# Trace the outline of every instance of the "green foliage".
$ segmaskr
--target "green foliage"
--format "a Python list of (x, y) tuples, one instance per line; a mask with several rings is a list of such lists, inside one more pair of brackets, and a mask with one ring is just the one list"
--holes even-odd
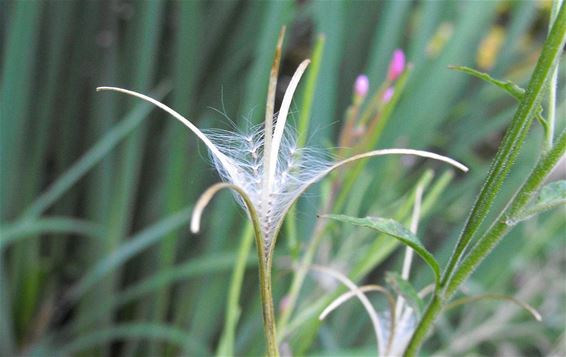
[(513, 217), (511, 224), (515, 224), (519, 222), (530, 218), (536, 215), (561, 206), (566, 205), (566, 180), (559, 180), (548, 184), (541, 189), (539, 194), (534, 203), (530, 206), (526, 208), (518, 215)]
[(420, 317), (421, 316), (425, 306), (423, 299), (419, 296), (417, 292), (411, 284), (401, 277), (401, 275), (395, 272), (388, 272), (386, 275), (386, 281), (397, 294), (407, 301), (412, 308), (416, 311), (417, 316)]
[[(313, 62), (290, 112), (302, 144), (326, 146), (341, 159), (363, 151), (392, 147), (426, 149), (448, 155), (472, 168), (464, 176), (427, 161), (394, 158), (365, 162), (337, 171), (321, 185), (310, 190), (288, 216), (274, 255), (273, 291), (280, 344), (297, 355), (364, 355), (375, 353), (370, 323), (357, 303), (344, 304), (322, 326), (316, 316), (345, 290), (307, 272), (311, 263), (333, 267), (358, 284), (383, 284), (387, 271), (397, 270), (407, 243), (438, 273), (448, 259), (484, 179), (490, 173), (466, 231), (473, 231), (460, 262), (472, 270), (453, 270), (472, 296), (510, 296), (541, 311), (542, 322), (535, 322), (521, 309), (511, 310), (507, 302), (466, 304), (444, 312), (452, 318), (441, 320), (422, 353), (492, 355), (508, 352), (551, 354), (558, 350), (565, 308), (552, 302), (563, 300), (566, 293), (555, 280), (563, 276), (564, 223), (564, 176), (548, 184), (530, 171), (548, 172), (560, 157), (552, 148), (565, 144), (564, 127), (563, 75), (559, 75), (555, 115), (544, 101), (546, 72), (535, 71), (536, 86), (527, 84), (543, 45), (550, 9), (536, 2), (338, 1), (92, 1), (0, 1), (0, 355), (79, 355), (201, 355), (205, 354), (260, 355), (264, 353), (258, 288), (257, 257), (250, 257), (252, 242), (245, 216), (224, 192), (209, 207), (200, 235), (189, 234), (187, 224), (199, 194), (219, 179), (207, 163), (205, 151), (177, 122), (140, 101), (94, 90), (99, 86), (118, 86), (142, 92), (169, 105), (202, 127), (245, 128), (262, 121), (270, 69), (277, 34), (283, 24), (288, 25), (276, 103), (298, 63), (309, 56)], [(394, 291), (419, 309), (414, 293), (432, 282), (428, 269), (414, 269), (409, 282), (389, 275)], [(384, 80), (394, 48), (404, 48), (411, 66), (394, 84)], [(418, 234), (407, 231), (416, 188), (425, 186)], [(335, 217), (390, 217), (394, 220), (366, 220), (370, 230), (315, 217), (336, 212)], [(370, 76), (370, 92), (356, 107), (351, 88), (360, 72)], [(481, 337), (491, 317), (502, 317), (506, 323), (487, 338), (465, 342), (469, 331)], [(338, 141), (350, 117), (356, 126), (346, 148)], [(449, 64), (462, 64), (457, 69), (488, 81), (479, 81), (449, 70)], [(381, 295), (370, 295), (378, 312), (387, 304)], [(381, 103), (383, 91), (392, 86), (395, 90), (389, 103)], [(521, 103), (513, 119), (514, 104), (501, 87)], [(549, 127), (530, 126), (533, 115)], [(510, 235), (501, 244), (493, 232)], [(510, 197), (520, 204), (504, 209)], [(542, 147), (547, 156), (535, 164)]]
[[(455, 70), (460, 71), (481, 79), (498, 87), (509, 93), (512, 96), (519, 101), (522, 100), (525, 93), (525, 90), (516, 84), (509, 80), (505, 81), (498, 80), (490, 76), (490, 75), (465, 66), (449, 66), (449, 68)], [(548, 124), (542, 116), (543, 107), (540, 104), (537, 109), (536, 117), (540, 124), (544, 127), (545, 131), (549, 130), (548, 129)]]
[(438, 285), (440, 278), (440, 268), (438, 263), (432, 254), (424, 247), (419, 238), (401, 224), (393, 219), (378, 217), (371, 217), (359, 218), (342, 215), (323, 215), (322, 218), (328, 218), (342, 222), (372, 229), (397, 239), (407, 246), (415, 250), (416, 253), (419, 254), (434, 272), (435, 280)]

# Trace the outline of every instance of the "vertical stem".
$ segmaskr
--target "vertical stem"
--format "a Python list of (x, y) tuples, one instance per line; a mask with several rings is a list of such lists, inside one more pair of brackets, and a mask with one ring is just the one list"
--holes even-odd
[(235, 332), (238, 320), (240, 316), (240, 308), (239, 301), (243, 283), (247, 260), (253, 244), (253, 232), (251, 224), (246, 224), (240, 238), (242, 240), (240, 244), (236, 261), (233, 268), (232, 276), (228, 295), (226, 305), (225, 321), (222, 333), (216, 354), (217, 356), (234, 355), (234, 346)]
[(562, 47), (566, 38), (566, 8), (562, 6), (557, 16), (549, 36), (545, 42), (540, 56), (524, 96), (517, 109), (489, 170), (489, 173), (468, 218), (452, 255), (444, 272), (441, 285), (445, 286), (460, 261), (462, 256), (487, 216), (506, 177), (522, 147), (533, 119), (535, 109), (540, 102), (541, 97), (553, 69), (562, 51)]
[(440, 312), (443, 306), (442, 300), (440, 298), (436, 293), (428, 306), (417, 328), (414, 333), (408, 346), (404, 353), (404, 357), (414, 357), (418, 352), (427, 335), (427, 334), (436, 318), (436, 317)]
[(558, 141), (547, 154), (543, 156), (519, 192), (510, 202), (509, 208), (504, 211), (504, 216), (500, 216), (482, 237), (462, 262), (461, 259), (472, 238), (487, 215), (512, 164), (523, 144), (528, 129), (532, 120), (534, 108), (538, 105), (545, 84), (552, 75), (552, 71), (562, 51), (566, 37), (566, 6), (561, 6), (533, 73), (524, 96), (494, 160), (485, 183), (467, 221), (466, 226), (449, 261), (442, 280), (443, 292), (437, 292), (428, 307), (409, 343), (404, 355), (409, 356), (416, 355), (435, 319), (442, 309), (444, 300), (448, 301), (461, 284), (477, 267), (509, 230), (506, 218), (511, 218), (526, 206), (547, 175), (566, 150), (566, 132), (562, 134)]
[[(552, 74), (548, 88), (547, 119), (548, 124), (548, 128), (545, 134), (545, 145), (544, 150), (547, 151), (552, 148), (555, 129), (555, 121), (556, 99), (557, 89), (558, 73), (558, 69), (559, 63), (557, 62), (556, 66)], [(549, 29), (549, 34), (555, 21), (562, 3), (562, 0), (553, 0), (551, 7)]]
[(267, 354), (270, 357), (275, 357), (279, 356), (276, 335), (275, 316), (273, 303), (271, 273), (271, 259), (268, 257), (260, 256), (260, 265), (259, 269), (260, 281), (260, 287), (262, 307), (264, 328), (266, 340)]
[(552, 149), (545, 155), (540, 160), (518, 192), (514, 197), (507, 208), (498, 218), (495, 223), (478, 241), (478, 242), (462, 262), (447, 285), (444, 297), (447, 298), (451, 297), (464, 280), (470, 275), (512, 227), (516, 219), (530, 202), (541, 186), (548, 175), (556, 165), (566, 151), (566, 129), (559, 137)]

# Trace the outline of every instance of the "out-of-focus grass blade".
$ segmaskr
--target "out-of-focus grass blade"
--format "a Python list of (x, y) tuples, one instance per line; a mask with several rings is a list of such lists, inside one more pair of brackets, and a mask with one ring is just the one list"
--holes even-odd
[(94, 238), (101, 239), (104, 231), (101, 226), (79, 219), (64, 217), (45, 217), (29, 222), (21, 222), (0, 227), (1, 236), (0, 237), (0, 248), (6, 248), (9, 244), (26, 239), (38, 239), (37, 234), (56, 233), (62, 233), (75, 234)]
[(311, 56), (311, 63), (310, 68), (306, 76), (306, 81), (302, 95), (300, 111), (297, 127), (298, 136), (297, 143), (297, 147), (304, 147), (307, 141), (310, 124), (312, 117), (312, 109), (317, 86), (320, 69), (323, 56), (326, 39), (325, 34), (318, 34)]
[(522, 36), (524, 36), (534, 20), (536, 16), (536, 2), (528, 1), (513, 2), (513, 8), (510, 15), (510, 24), (506, 28), (505, 40), (499, 52), (493, 72), (495, 76), (502, 75), (506, 69), (508, 69), (515, 56), (517, 56), (518, 45)]
[[(31, 107), (34, 102), (33, 91), (36, 52), (41, 31), (39, 30), (40, 18), (43, 2), (27, 1), (20, 1), (12, 4), (10, 21), (4, 50), (3, 64), (1, 69), (0, 98), (1, 113), (0, 128), (0, 221), (6, 221), (14, 217), (22, 207), (25, 197), (21, 182), (24, 172), (29, 142), (24, 139), (30, 122)], [(11, 252), (10, 291), (14, 295), (11, 300), (15, 306), (8, 307), (9, 315), (4, 316), (8, 323), (15, 317), (14, 326), (19, 334), (23, 334), (34, 310), (39, 289), (39, 267), (29, 261), (37, 261), (38, 249), (34, 242), (24, 242), (14, 246)], [(0, 265), (4, 264), (3, 254), (0, 252)], [(13, 341), (6, 341), (8, 348), (13, 345)], [(1, 285), (0, 289), (7, 289), (7, 285)], [(1, 284), (8, 284), (8, 280), (3, 280)]]
[(247, 223), (241, 236), (241, 241), (236, 262), (234, 266), (226, 307), (226, 316), (223, 330), (216, 353), (217, 356), (230, 356), (235, 355), (234, 348), (235, 334), (236, 328), (241, 312), (241, 308), (239, 302), (246, 264), (249, 259), (249, 253), (254, 242), (254, 234), (251, 223)]
[(262, 108), (265, 103), (266, 97), (268, 80), (276, 42), (278, 34), (281, 28), (290, 18), (293, 5), (291, 1), (283, 0), (285, 1), (274, 1), (264, 3), (265, 8), (263, 14), (260, 18), (261, 24), (258, 29), (261, 33), (254, 52), (253, 65), (247, 75), (248, 80), (246, 90), (247, 90), (243, 108), (246, 111), (256, 107)]
[[(202, 63), (202, 71), (211, 75), (206, 78), (206, 85), (199, 88), (194, 94), (199, 102), (213, 104), (228, 115), (236, 113), (235, 109), (240, 99), (236, 94), (243, 91), (243, 81), (233, 80), (241, 76), (247, 60), (251, 57), (250, 53), (254, 46), (257, 30), (257, 21), (253, 20), (261, 17), (264, 4), (258, 3), (245, 6), (241, 16), (237, 10), (228, 22), (226, 17), (234, 10), (227, 9), (224, 2), (219, 2), (206, 9), (205, 17), (212, 19), (206, 25), (216, 29), (212, 35), (208, 34), (208, 27), (204, 34), (206, 42)], [(209, 317), (218, 313), (214, 308), (214, 303), (221, 305), (224, 298), (223, 293), (220, 289), (224, 289), (226, 285), (217, 280), (210, 282), (208, 278), (204, 277), (196, 285), (207, 285), (210, 290), (206, 293), (199, 289), (195, 289), (190, 286), (181, 286), (173, 302), (172, 310), (176, 312), (172, 318), (175, 325), (196, 326), (195, 316), (199, 315), (198, 323), (209, 323), (214, 320)], [(235, 220), (236, 211), (234, 205), (228, 204), (221, 204), (220, 210), (216, 209), (210, 213), (210, 221), (218, 221), (217, 217), (221, 217), (222, 225), (212, 225), (212, 230), (208, 232), (200, 245), (204, 248), (198, 252), (205, 255), (225, 248), (226, 244), (231, 247), (231, 239), (226, 239), (230, 234), (232, 226)], [(206, 165), (206, 159), (202, 162), (191, 162), (191, 169), (189, 173), (197, 172)], [(185, 179), (195, 183), (210, 178), (204, 175), (194, 175)], [(208, 118), (210, 114), (204, 114), (201, 119), (206, 119), (208, 123), (217, 122)], [(195, 334), (205, 333), (208, 329), (203, 326)], [(192, 252), (200, 248), (192, 245), (186, 246)], [(195, 197), (201, 192), (189, 192), (189, 197)], [(241, 4), (234, 2), (230, 4), (239, 8)], [(233, 21), (239, 21), (233, 32)], [(194, 186), (197, 190), (201, 187), (196, 183)], [(170, 356), (172, 351), (165, 351)], [(219, 202), (226, 198), (218, 198)], [(234, 237), (233, 241), (237, 241), (238, 237)], [(219, 43), (213, 43), (215, 38)], [(222, 296), (212, 296), (216, 293)]]
[[(103, 244), (91, 248), (97, 251), (93, 256), (104, 258), (120, 245), (132, 227), (138, 186), (141, 181), (141, 171), (142, 163), (147, 146), (146, 141), (149, 125), (142, 125), (139, 129), (131, 134), (117, 152), (117, 158), (116, 174), (112, 189), (112, 200), (110, 204), (108, 220), (108, 234)], [(127, 82), (132, 89), (143, 92), (147, 91), (152, 87), (157, 68), (161, 39), (163, 14), (166, 3), (162, 1), (138, 1), (133, 8), (135, 15), (126, 32), (126, 55), (120, 65)], [(115, 271), (99, 283), (99, 288), (90, 292), (85, 298), (80, 310), (81, 314), (85, 314), (91, 303), (108, 300), (113, 295), (118, 283), (121, 271)], [(100, 326), (107, 326), (112, 323), (113, 318), (110, 314), (100, 321)], [(125, 101), (130, 105), (136, 105), (138, 101), (134, 98), (129, 98)], [(147, 207), (140, 203), (141, 213), (146, 213), (143, 209)], [(126, 347), (126, 351), (130, 348), (134, 347)], [(129, 354), (125, 351), (124, 356)]]
[(74, 355), (84, 350), (116, 340), (124, 340), (145, 338), (146, 339), (160, 339), (179, 346), (182, 348), (183, 354), (190, 355), (209, 355), (210, 352), (206, 346), (185, 331), (180, 329), (159, 324), (141, 323), (127, 323), (101, 330), (97, 330), (84, 335), (54, 350), (57, 355)]
[[(3, 264), (0, 264), (0, 354), (3, 356), (10, 356), (15, 355), (16, 341), (14, 333), (12, 313), (11, 292), (8, 285), (7, 276), (4, 270)], [(4, 253), (0, 250), (0, 256)]]
[(39, 19), (44, 2), (28, 1), (19, 1), (14, 3), (12, 7), (11, 18), (4, 50), (4, 57), (1, 75), (2, 81), (0, 87), (0, 102), (2, 106), (2, 120), (0, 120), (0, 182), (0, 219), (5, 220), (15, 214), (17, 195), (21, 192), (17, 188), (19, 184), (18, 180), (20, 176), (25, 145), (25, 133), (29, 119), (28, 115), (33, 102), (32, 93), (35, 54), (37, 46), (39, 31)]
[(345, 6), (345, 2), (340, 0), (330, 2), (318, 1), (313, 3), (314, 16), (317, 32), (325, 35), (324, 56), (322, 56), (313, 100), (311, 118), (309, 127), (311, 132), (316, 132), (316, 139), (313, 144), (321, 145), (331, 138), (332, 129), (331, 126), (334, 122), (337, 116), (336, 107), (338, 93), (340, 70), (340, 65), (344, 43), (345, 29), (344, 16)]
[[(210, 341), (218, 326), (223, 323), (223, 314), (217, 312), (219, 306), (224, 306), (228, 289), (226, 282), (229, 278), (229, 274), (215, 280), (205, 276), (199, 284), (207, 286), (207, 290), (199, 290), (196, 295), (193, 295), (193, 304), (191, 307), (194, 311), (189, 322), (191, 326), (200, 326), (194, 333), (204, 340)], [(231, 233), (238, 231), (235, 221), (240, 214), (239, 209), (233, 200), (233, 196), (228, 193), (226, 193), (216, 198), (218, 204), (216, 204), (208, 219), (212, 224), (206, 238), (205, 254), (207, 254), (224, 249), (233, 249), (234, 245), (242, 239), (238, 234)], [(221, 221), (223, 225), (215, 223)], [(179, 316), (180, 319), (185, 316)]]
[(427, 54), (427, 46), (433, 37), (435, 31), (440, 24), (442, 12), (446, 4), (441, 1), (430, 0), (419, 1), (414, 10), (419, 12), (417, 23), (414, 26), (419, 29), (413, 35), (408, 46), (407, 55), (408, 59), (413, 63), (417, 65), (426, 60)]
[[(35, 76), (35, 80), (29, 79), (34, 87), (34, 93), (36, 97), (29, 113), (30, 118), (33, 118), (33, 124), (29, 127), (25, 128), (26, 148), (21, 160), (26, 162), (21, 167), (21, 177), (18, 184), (19, 210), (32, 201), (39, 193), (45, 176), (40, 174), (44, 169), (47, 155), (50, 151), (51, 127), (56, 114), (56, 99), (63, 82), (56, 78), (61, 75), (64, 50), (64, 46), (68, 39), (65, 33), (69, 27), (72, 20), (72, 13), (75, 6), (73, 2), (58, 2), (46, 7), (42, 17), (48, 19), (44, 24), (45, 30), (40, 31), (42, 38), (39, 53), (45, 52), (45, 46), (49, 47), (46, 58), (41, 65), (41, 69)], [(37, 239), (26, 240), (23, 255), (19, 255), (14, 259), (26, 266), (22, 268), (23, 285), (23, 291), (19, 292), (17, 304), (21, 305), (21, 324), (29, 326), (33, 316), (45, 291), (46, 282), (52, 279), (42, 279), (45, 265), (33, 264), (28, 262), (38, 262), (41, 258), (41, 241)]]
[(405, 27), (409, 10), (413, 1), (387, 1), (382, 3), (380, 19), (374, 35), (371, 53), (367, 67), (367, 72), (371, 82), (376, 83), (380, 83), (385, 77), (388, 64), (394, 49), (399, 46), (402, 34), (405, 33)]
[[(93, 42), (101, 46), (95, 50), (89, 48), (85, 49), (89, 53), (88, 58), (95, 58), (98, 64), (94, 72), (93, 86), (112, 85), (120, 78), (119, 54), (124, 52), (124, 45), (120, 39), (119, 28), (120, 18), (117, 12), (109, 2), (87, 2), (81, 10), (89, 13), (83, 21), (91, 33)], [(110, 243), (109, 226), (108, 222), (112, 213), (111, 204), (117, 195), (113, 192), (117, 183), (116, 170), (118, 149), (103, 158), (86, 180), (85, 207), (85, 215), (91, 220), (104, 225), (105, 229), (105, 240), (88, 242), (89, 244), (81, 245), (79, 255), (81, 259), (83, 269), (92, 265), (104, 254), (105, 248)], [(123, 111), (119, 111), (120, 98), (116, 96), (98, 93), (94, 93), (92, 101), (92, 114), (89, 119), (88, 128), (90, 135), (87, 139), (92, 140), (103, 133), (107, 132)], [(80, 321), (85, 310), (89, 310), (94, 304), (103, 303), (112, 296), (111, 292), (104, 293), (104, 286), (83, 300), (79, 306), (76, 316)], [(124, 27), (129, 28), (134, 21), (123, 21)], [(98, 18), (98, 21), (89, 21), (90, 16)], [(89, 351), (88, 353), (94, 354), (97, 352)], [(100, 351), (100, 355), (104, 355), (104, 352)]]
[(150, 246), (158, 242), (163, 236), (187, 223), (190, 217), (191, 207), (187, 207), (182, 210), (167, 218), (160, 221), (128, 239), (127, 243), (124, 243), (109, 255), (105, 255), (102, 260), (92, 268), (70, 292), (69, 296), (73, 299), (78, 299), (86, 292), (107, 275), (119, 268), (121, 268), (126, 261)]
[[(384, 132), (384, 138), (382, 145), (389, 146), (401, 136), (405, 136), (413, 149), (429, 145), (436, 128), (446, 117), (456, 96), (463, 88), (465, 80), (456, 78), (446, 67), (450, 64), (456, 63), (467, 65), (474, 57), (476, 47), (489, 26), (495, 15), (496, 2), (479, 3), (475, 2), (466, 2), (460, 4), (458, 16), (453, 24), (454, 28), (453, 33), (438, 57), (416, 66), (406, 89), (407, 94), (401, 101), (397, 111)], [(436, 90), (430, 90), (433, 85)]]
[[(203, 62), (206, 58), (199, 58), (201, 54), (200, 47), (202, 43), (202, 11), (203, 3), (196, 1), (183, 1), (175, 4), (179, 16), (175, 42), (175, 56), (173, 60), (173, 85), (172, 108), (190, 117), (197, 111), (193, 109), (196, 82), (200, 68), (199, 63)], [(196, 155), (191, 159), (187, 158), (188, 140), (193, 137), (177, 120), (171, 120), (167, 123), (165, 136), (168, 143), (164, 165), (164, 184), (162, 188), (164, 214), (167, 215), (180, 209), (185, 205), (188, 197), (196, 197), (194, 190), (200, 187), (197, 180), (201, 175), (195, 175), (202, 163), (197, 163)], [(182, 235), (177, 232), (173, 232), (164, 238), (159, 248), (157, 262), (157, 269), (161, 271), (167, 270), (174, 264), (179, 248), (178, 240)], [(151, 321), (160, 322), (165, 319), (168, 307), (172, 302), (169, 289), (164, 289), (156, 294), (150, 313)], [(151, 343), (147, 354), (154, 355), (161, 354), (156, 343)], [(191, 185), (185, 185), (186, 180), (192, 172), (195, 179)], [(191, 171), (190, 160), (193, 166)]]
[[(192, 259), (185, 263), (175, 266), (152, 275), (116, 294), (115, 298), (107, 305), (101, 305), (92, 309), (85, 318), (78, 323), (70, 326), (71, 333), (78, 333), (92, 322), (97, 320), (101, 313), (105, 313), (111, 311), (143, 297), (173, 284), (182, 282), (188, 279), (205, 274), (223, 273), (233, 268), (237, 256), (233, 253), (216, 253), (211, 255)], [(257, 260), (255, 256), (248, 258), (245, 262), (245, 267), (253, 267), (257, 265)]]
[[(301, 108), (297, 126), (297, 131), (298, 135), (297, 142), (297, 147), (304, 147), (307, 141), (312, 113), (312, 107), (314, 100), (319, 73), (323, 55), (326, 38), (323, 34), (319, 34), (312, 52), (310, 69), (307, 74), (306, 81), (302, 95), (301, 102)], [(285, 221), (286, 235), (289, 250), (296, 259), (299, 251), (298, 232), (296, 222), (296, 217), (297, 205), (293, 205), (290, 209)]]
[[(153, 108), (150, 104), (143, 102), (139, 102), (135, 107), (127, 116), (100, 140), (88, 151), (70, 168), (53, 183), (49, 186), (47, 190), (36, 199), (23, 213), (23, 219), (29, 219), (34, 218), (40, 215), (72, 187), (81, 178), (102, 159), (128, 134), (142, 122)], [(160, 85), (155, 91), (153, 95), (157, 98), (162, 98), (167, 90), (165, 85)]]
[[(86, 121), (84, 114), (84, 96), (85, 90), (97, 99), (112, 97), (96, 95), (94, 91), (95, 84), (85, 83), (84, 78), (84, 64), (90, 60), (93, 50), (92, 41), (84, 41), (73, 41), (66, 49), (66, 55), (62, 64), (62, 72), (59, 79), (63, 83), (59, 92), (60, 98), (65, 98), (64, 105), (59, 106), (53, 124), (58, 128), (56, 138), (51, 144), (54, 150), (53, 159), (53, 171), (57, 173), (57, 177), (63, 173), (79, 158), (82, 153), (112, 128), (111, 122), (101, 130), (96, 130), (90, 127), (96, 127), (103, 122), (102, 118), (97, 117), (98, 109), (94, 110), (94, 117), (88, 117), (88, 137), (86, 141), (82, 135), (77, 135), (82, 129)], [(65, 216), (76, 215), (79, 201), (85, 199), (87, 204), (85, 218), (98, 222), (103, 222), (95, 214), (89, 211), (90, 206), (101, 201), (109, 201), (111, 197), (104, 197), (104, 192), (92, 197), (87, 193), (86, 197), (81, 197), (81, 190), (72, 190), (57, 201), (52, 210), (54, 214)], [(86, 37), (94, 38), (98, 24), (98, 3), (89, 2), (80, 7), (76, 6), (73, 15), (73, 20), (65, 35), (70, 37), (79, 32)], [(54, 237), (53, 242), (49, 243), (50, 259), (55, 265), (66, 257), (67, 241)], [(95, 191), (103, 182), (93, 176), (93, 181), (98, 181), (99, 185), (85, 183), (86, 191)], [(112, 171), (104, 163), (100, 167), (111, 179)], [(95, 108), (112, 108), (107, 99), (102, 106), (94, 104)], [(107, 212), (107, 209), (103, 207), (103, 212)]]

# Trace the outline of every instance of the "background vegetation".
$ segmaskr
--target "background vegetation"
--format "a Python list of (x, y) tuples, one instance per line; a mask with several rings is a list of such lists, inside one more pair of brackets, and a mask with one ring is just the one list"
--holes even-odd
[[(280, 85), (282, 94), (296, 65), (318, 48), (322, 50), (318, 70), (300, 86), (293, 113), (297, 121), (309, 119), (308, 143), (334, 149), (357, 75), (365, 72), (370, 78), (370, 95), (383, 83), (393, 49), (404, 48), (412, 68), (393, 103), (387, 124), (373, 147), (407, 147), (443, 153), (469, 165), (471, 173), (459, 175), (443, 166), (414, 160), (376, 159), (365, 165), (341, 202), (326, 208), (329, 184), (310, 191), (280, 239), (275, 253), (274, 294), (283, 312), (295, 271), (290, 267), (304, 256), (318, 213), (344, 213), (354, 216), (376, 215), (405, 221), (416, 181), (429, 180), (420, 235), (441, 261), (448, 257), (516, 103), (501, 90), (446, 67), (451, 64), (471, 66), (522, 85), (530, 75), (547, 31), (549, 3), (537, 1), (394, 1), (378, 2), (318, 1), (21, 1), (0, 1), (1, 74), (0, 81), (0, 205), (0, 355), (34, 354), (131, 355), (201, 355), (219, 352), (256, 356), (264, 351), (255, 254), (250, 248), (245, 216), (228, 194), (218, 196), (204, 218), (205, 233), (191, 236), (187, 227), (192, 205), (205, 188), (219, 179), (208, 163), (206, 151), (180, 123), (138, 101), (119, 95), (94, 92), (98, 85), (112, 85), (152, 94), (203, 127), (243, 128), (262, 121), (268, 77), (277, 35), (282, 24), (288, 25)], [(507, 303), (483, 301), (450, 310), (424, 348), (430, 354), (564, 355), (565, 298), (564, 209), (518, 225), (465, 285), (465, 294), (489, 292), (514, 296), (540, 310), (544, 321), (536, 322), (523, 310)], [(303, 284), (297, 305), (280, 333), (285, 335), (284, 346), (298, 355), (375, 354), (369, 318), (355, 301), (347, 304), (321, 324), (317, 318), (323, 303), (341, 289), (325, 276), (312, 274)], [(313, 261), (341, 271), (357, 282), (384, 283), (385, 271), (400, 270), (402, 251), (391, 239), (334, 223), (328, 226)], [(542, 130), (536, 124), (503, 190), (510, 196), (530, 170), (541, 148)], [(427, 268), (416, 260), (415, 286), (422, 288), (432, 280)], [(558, 105), (558, 130), (564, 128), (564, 100)], [(386, 308), (382, 297), (371, 296), (376, 307)], [(239, 262), (247, 262), (243, 277), (234, 266)]]

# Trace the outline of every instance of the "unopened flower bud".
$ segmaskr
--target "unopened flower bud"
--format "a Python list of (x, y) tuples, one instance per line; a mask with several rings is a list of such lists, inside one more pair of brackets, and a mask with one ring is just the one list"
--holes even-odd
[(367, 94), (369, 90), (369, 80), (367, 76), (363, 74), (357, 77), (355, 82), (354, 89), (355, 95), (361, 97), (365, 97)]
[(388, 80), (393, 81), (397, 79), (403, 72), (405, 70), (406, 60), (404, 52), (400, 49), (396, 49), (393, 53), (389, 66), (388, 75)]

